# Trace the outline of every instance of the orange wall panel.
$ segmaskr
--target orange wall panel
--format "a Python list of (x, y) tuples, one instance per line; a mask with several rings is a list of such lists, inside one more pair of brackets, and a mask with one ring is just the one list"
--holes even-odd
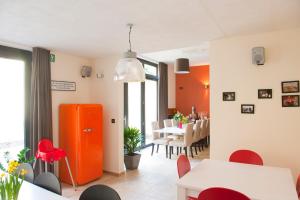
[(186, 115), (190, 114), (192, 110), (192, 106), (195, 106), (197, 112), (204, 112), (209, 114), (209, 88), (205, 88), (205, 85), (209, 84), (209, 65), (205, 65), (201, 66), (196, 66), (190, 67), (190, 74), (176, 74), (176, 109)]

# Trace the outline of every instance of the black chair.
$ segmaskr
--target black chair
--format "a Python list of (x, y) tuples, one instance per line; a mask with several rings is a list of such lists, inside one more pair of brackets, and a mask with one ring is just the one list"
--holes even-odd
[(32, 166), (28, 163), (24, 163), (20, 164), (16, 170), (17, 175), (18, 174), (20, 173), (22, 169), (26, 170), (26, 174), (24, 176), (24, 180), (29, 181), (27, 182), (33, 183), (34, 179), (34, 174)]
[(49, 172), (44, 172), (46, 173), (42, 173), (37, 176), (34, 181), (34, 184), (45, 189), (60, 195), (62, 194), (61, 185), (58, 179), (54, 174)]
[(113, 189), (105, 185), (93, 185), (85, 190), (81, 195), (79, 199), (80, 200), (121, 200), (121, 199), (117, 192)]

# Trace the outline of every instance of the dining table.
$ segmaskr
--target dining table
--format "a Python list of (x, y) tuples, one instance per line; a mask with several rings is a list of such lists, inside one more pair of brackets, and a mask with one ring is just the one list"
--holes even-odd
[(181, 128), (179, 128), (175, 126), (171, 127), (167, 127), (160, 129), (153, 130), (153, 132), (168, 134), (171, 134), (181, 136), (185, 134), (185, 126), (184, 126)]
[(66, 198), (57, 194), (40, 187), (26, 181), (23, 181), (23, 183), (20, 190), (18, 198), (18, 200), (68, 200), (68, 198)]
[(197, 197), (202, 190), (213, 187), (220, 187), (232, 189), (240, 192), (246, 195), (252, 200), (298, 200), (294, 182), (291, 171), (290, 169), (286, 168), (267, 166), (263, 166), (247, 164), (237, 163), (219, 160), (205, 159), (194, 167), (184, 176), (177, 181), (177, 200), (186, 200), (188, 195), (189, 196)]

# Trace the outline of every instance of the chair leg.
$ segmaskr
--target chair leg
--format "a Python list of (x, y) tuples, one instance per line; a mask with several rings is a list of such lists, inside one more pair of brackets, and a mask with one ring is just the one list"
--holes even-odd
[(191, 146), (190, 149), (191, 157), (194, 158), (193, 154), (193, 150)]
[(152, 143), (152, 148), (151, 157), (153, 155), (154, 149), (154, 143)]
[(166, 145), (166, 158), (168, 158), (168, 145)]
[(49, 163), (45, 162), (45, 171), (47, 174), (48, 170), (48, 164)]
[(169, 159), (171, 159), (172, 148), (174, 147), (170, 146), (169, 149)]
[(180, 155), (182, 152), (182, 147), (180, 147)]
[(188, 157), (187, 148), (188, 147), (184, 147), (185, 152), (185, 156)]
[(68, 169), (71, 180), (72, 182), (73, 188), (76, 192), (76, 188), (72, 174), (69, 164), (67, 157), (65, 157), (66, 164)]
[(37, 159), (35, 159), (33, 163), (33, 170), (35, 170), (35, 166), (36, 166)]
[(179, 147), (177, 147), (177, 157), (179, 154)]
[(197, 146), (195, 146), (195, 154), (198, 155), (197, 150)]
[(158, 153), (159, 149), (159, 144), (157, 144), (157, 149), (156, 153)]

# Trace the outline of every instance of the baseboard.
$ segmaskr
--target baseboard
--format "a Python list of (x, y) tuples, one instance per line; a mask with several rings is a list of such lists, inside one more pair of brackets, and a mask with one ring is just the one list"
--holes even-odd
[(121, 176), (125, 174), (125, 171), (119, 173), (105, 170), (102, 172), (115, 176)]

